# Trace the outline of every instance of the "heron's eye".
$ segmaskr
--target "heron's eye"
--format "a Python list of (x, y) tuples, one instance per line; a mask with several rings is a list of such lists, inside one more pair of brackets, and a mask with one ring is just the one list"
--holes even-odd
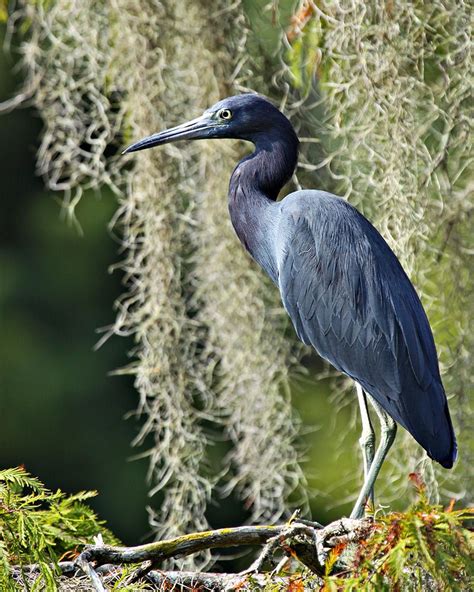
[(228, 109), (224, 109), (226, 108), (222, 109), (218, 112), (219, 119), (220, 118), (224, 120), (230, 120), (232, 117), (232, 112)]

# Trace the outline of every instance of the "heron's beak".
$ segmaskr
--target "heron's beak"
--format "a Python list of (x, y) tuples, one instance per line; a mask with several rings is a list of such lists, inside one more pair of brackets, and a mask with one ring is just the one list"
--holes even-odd
[(209, 114), (204, 114), (199, 117), (181, 125), (175, 127), (152, 135), (136, 142), (125, 149), (122, 154), (126, 154), (137, 151), (181, 140), (190, 139), (204, 139), (209, 137), (210, 131), (215, 128), (215, 122), (211, 120)]

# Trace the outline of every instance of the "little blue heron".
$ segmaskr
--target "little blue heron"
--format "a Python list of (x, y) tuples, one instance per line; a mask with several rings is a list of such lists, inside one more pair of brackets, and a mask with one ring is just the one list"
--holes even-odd
[[(324, 191), (308, 190), (296, 191), (277, 202), (278, 193), (292, 175), (297, 163), (299, 140), (289, 120), (265, 97), (254, 94), (244, 94), (224, 99), (191, 121), (140, 140), (125, 149), (128, 153), (180, 140), (211, 139), (240, 139), (253, 142), (255, 151), (239, 162), (231, 176), (228, 197), (230, 217), (237, 235), (245, 248), (278, 287), (285, 308), (300, 339), (336, 368), (354, 380), (362, 417), (362, 434), (360, 440), (364, 463), (364, 483), (351, 514), (353, 518), (362, 517), (367, 499), (373, 497), (373, 486), (386, 455), (395, 438), (397, 422), (403, 426), (427, 452), (429, 456), (446, 468), (452, 467), (457, 455), (456, 442), (439, 370), (436, 349), (428, 320), (415, 290), (396, 257), (380, 234), (364, 216), (343, 199)], [(367, 400), (373, 407), (381, 423), (381, 441), (374, 454), (375, 436), (369, 414)]]

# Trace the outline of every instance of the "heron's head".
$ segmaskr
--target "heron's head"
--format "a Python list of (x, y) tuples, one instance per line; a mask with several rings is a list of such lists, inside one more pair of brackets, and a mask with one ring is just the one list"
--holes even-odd
[(207, 110), (199, 117), (181, 125), (152, 135), (130, 145), (123, 153), (128, 153), (181, 140), (211, 139), (220, 138), (248, 140), (256, 144), (260, 141), (277, 136), (285, 136), (298, 143), (297, 137), (289, 120), (265, 97), (255, 94), (243, 94), (223, 99)]

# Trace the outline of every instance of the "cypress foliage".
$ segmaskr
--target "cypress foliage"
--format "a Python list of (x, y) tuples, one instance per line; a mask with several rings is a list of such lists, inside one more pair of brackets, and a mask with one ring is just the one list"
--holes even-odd
[(117, 540), (106, 528), (104, 524), (86, 504), (87, 500), (96, 495), (96, 492), (82, 492), (69, 496), (60, 491), (51, 492), (37, 479), (20, 467), (0, 471), (0, 588), (5, 591), (23, 590), (27, 589), (29, 577), (24, 571), (26, 565), (37, 564), (39, 569), (34, 581), (36, 589), (44, 589), (53, 592), (57, 589), (57, 582), (60, 572), (57, 567), (57, 563), (61, 558), (74, 556), (76, 548), (92, 543), (94, 536), (102, 535), (104, 541), (113, 544), (117, 544)]

